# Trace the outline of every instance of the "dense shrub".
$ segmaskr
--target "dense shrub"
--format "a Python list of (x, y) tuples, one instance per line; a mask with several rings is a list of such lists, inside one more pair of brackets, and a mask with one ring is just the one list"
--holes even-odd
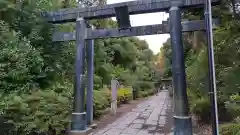
[(191, 103), (194, 103), (194, 101), (202, 97), (203, 97), (202, 93), (198, 90), (187, 89), (187, 93), (188, 99), (191, 105)]
[(144, 91), (140, 91), (140, 97), (147, 97), (153, 95), (154, 95), (154, 91), (152, 90), (146, 90)]
[(148, 95), (147, 91), (140, 91), (140, 97), (147, 97)]
[(6, 94), (12, 91), (28, 91), (33, 88), (37, 87), (42, 84), (40, 84), (40, 80), (45, 77), (46, 77), (46, 74), (43, 69), (44, 63), (43, 59), (40, 54), (38, 50), (37, 50), (31, 46), (31, 42), (27, 39), (25, 38), (21, 39), (21, 34), (14, 31), (10, 31), (9, 28), (10, 29), (8, 25), (2, 21), (0, 19), (0, 75), (1, 73), (0, 80), (0, 90)]
[(206, 98), (199, 98), (201, 99), (197, 99), (196, 102), (195, 100), (191, 107), (191, 112), (195, 114), (198, 118), (198, 120), (206, 122), (210, 121), (209, 120), (211, 115), (210, 110), (210, 104), (208, 99)]
[(220, 127), (220, 134), (223, 135), (239, 135), (240, 131), (240, 124), (238, 123), (232, 123), (228, 124), (225, 124), (221, 126)]
[[(16, 131), (21, 129), (18, 135), (25, 135), (33, 131), (40, 133), (48, 131), (50, 126), (58, 131), (66, 129), (69, 125), (71, 114), (73, 97), (72, 96), (73, 87), (71, 83), (61, 84), (57, 83), (50, 88), (43, 91), (36, 90), (28, 94), (22, 94), (14, 93), (10, 95), (3, 98), (0, 102), (0, 111), (3, 119), (8, 119), (8, 123), (14, 125)], [(93, 114), (95, 118), (98, 117), (105, 112), (106, 108), (110, 107), (111, 99), (111, 91), (107, 88), (103, 88), (99, 90), (94, 90), (93, 95)], [(123, 87), (118, 90), (118, 105), (129, 102), (132, 98), (132, 89), (129, 87)]]
[(238, 123), (240, 123), (240, 116), (239, 116), (235, 118), (233, 122)]
[(235, 94), (231, 96), (230, 95), (230, 100), (234, 102), (237, 102), (235, 101), (240, 102), (240, 95), (239, 94)]
[(197, 98), (198, 99), (196, 95), (188, 89), (187, 90), (187, 94), (189, 103), (189, 106), (191, 109), (194, 104), (194, 102)]
[[(196, 91), (192, 91), (188, 89), (187, 93), (188, 95), (189, 104), (191, 112), (197, 116), (201, 122), (205, 122), (208, 123), (211, 115), (211, 105), (208, 96), (204, 95), (200, 92)], [(218, 94), (217, 97), (218, 107), (218, 111), (219, 119), (221, 122), (228, 121), (232, 119), (230, 114), (229, 114), (225, 105), (225, 104), (228, 99), (225, 95), (221, 94)]]
[(218, 94), (217, 97), (218, 107), (218, 111), (219, 121), (224, 122), (232, 120), (232, 119), (231, 115), (228, 113), (225, 103), (226, 105), (226, 103), (229, 99), (226, 95), (220, 94)]
[(156, 92), (153, 90), (149, 90), (147, 91), (148, 95), (149, 96), (154, 95)]
[(135, 86), (136, 84), (135, 88), (136, 86), (136, 89), (141, 90), (149, 90), (154, 88), (154, 84), (152, 82), (146, 81), (139, 81), (137, 82), (136, 82)]
[(54, 91), (47, 90), (45, 91), (37, 91), (30, 93), (32, 94), (25, 95), (27, 94), (22, 94), (18, 96), (18, 94), (12, 94), (7, 97), (3, 100), (1, 102), (0, 106), (2, 114), (5, 119), (8, 119), (8, 123), (12, 123), (15, 127), (15, 131), (18, 131), (18, 135), (25, 135), (37, 129), (36, 133), (37, 132), (47, 132), (48, 130), (49, 125), (50, 125), (54, 128), (59, 130), (59, 131), (64, 129), (68, 126), (69, 122), (70, 111), (68, 111), (72, 109), (72, 104), (71, 100), (68, 96), (54, 92)]
[(101, 77), (94, 74), (94, 89), (98, 89), (102, 88), (102, 84), (103, 86), (102, 82), (102, 78)]
[(108, 102), (110, 103), (112, 99), (111, 94), (111, 90), (105, 86), (99, 90), (103, 93), (103, 96), (107, 98)]
[(104, 90), (100, 91), (102, 90), (99, 91), (95, 90), (94, 93), (93, 108), (93, 115), (94, 117), (98, 117), (104, 112), (107, 107), (109, 107), (111, 102), (110, 103), (109, 97), (111, 97), (111, 95), (108, 95), (107, 90)]
[(230, 114), (233, 119), (239, 117), (240, 115), (240, 105), (235, 103), (231, 103), (229, 102), (225, 104), (227, 105), (226, 106), (227, 110)]
[(141, 91), (139, 90), (135, 90), (136, 98), (141, 98)]
[(118, 105), (125, 103), (128, 103), (131, 99), (132, 101), (132, 88), (123, 88), (125, 87), (118, 89), (117, 97), (118, 95), (117, 99)]

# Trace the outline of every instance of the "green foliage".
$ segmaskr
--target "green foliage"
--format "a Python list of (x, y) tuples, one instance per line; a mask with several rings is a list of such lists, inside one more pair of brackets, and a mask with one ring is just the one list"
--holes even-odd
[(102, 114), (103, 114), (106, 108), (109, 107), (110, 103), (111, 103), (110, 100), (111, 96), (110, 93), (107, 92), (110, 90), (104, 89), (106, 90), (101, 90), (99, 91), (95, 90), (93, 94), (94, 94), (93, 107), (93, 113), (94, 117), (98, 117)]
[(38, 50), (37, 50), (31, 46), (31, 42), (28, 39), (24, 38), (20, 38), (21, 34), (14, 31), (9, 31), (9, 26), (5, 23), (2, 21), (0, 21), (0, 53), (1, 51), (0, 58), (0, 75), (1, 73), (0, 89), (3, 90), (5, 94), (10, 92), (13, 91), (28, 91), (33, 88), (38, 86), (39, 84), (39, 80), (44, 77), (46, 76), (46, 74), (42, 69), (44, 65), (44, 61), (40, 54)]
[(240, 115), (240, 105), (239, 104), (233, 103), (228, 102), (227, 104), (226, 102), (227, 110), (230, 114), (233, 119), (239, 117)]
[(118, 88), (117, 97), (117, 103), (118, 105), (128, 103), (131, 99), (132, 101), (132, 88), (120, 88), (119, 90)]
[(239, 94), (235, 94), (231, 96), (230, 95), (230, 100), (234, 102), (235, 101), (240, 101), (240, 95)]
[(234, 122), (239, 123), (240, 123), (240, 116), (239, 116), (235, 118), (234, 121)]
[(189, 99), (190, 105), (194, 104), (194, 101), (202, 97), (201, 93), (199, 91), (195, 90), (193, 90), (187, 89), (188, 101)]
[(226, 106), (226, 102), (230, 99), (224, 95), (220, 94), (217, 95), (218, 106), (219, 120), (223, 122), (229, 121), (231, 120), (231, 116), (228, 112)]
[(155, 94), (153, 90), (148, 90), (144, 91), (140, 91), (140, 97), (147, 97)]
[(100, 89), (103, 85), (102, 81), (102, 77), (98, 76), (95, 74), (94, 75), (94, 90)]
[[(191, 113), (195, 114), (199, 119), (201, 122), (205, 122), (206, 123), (210, 122), (210, 115), (211, 107), (209, 99), (210, 98), (205, 95), (203, 97), (202, 93), (201, 93), (197, 91), (188, 90), (188, 97), (190, 109)], [(226, 96), (219, 94), (217, 95), (218, 107), (218, 112), (219, 120), (222, 121), (228, 121), (231, 119), (231, 115), (229, 114), (225, 105), (228, 99)]]
[[(72, 94), (73, 86), (68, 83), (61, 84), (57, 83), (50, 88), (43, 91), (41, 90), (37, 90), (30, 92), (32, 93), (24, 94), (13, 93), (3, 98), (0, 103), (0, 111), (3, 117), (3, 118), (7, 119), (9, 124), (13, 124), (15, 129), (14, 130), (20, 134), (18, 135), (25, 135), (33, 131), (40, 133), (44, 133), (48, 131), (50, 126), (58, 131), (65, 130), (69, 125), (71, 113), (72, 107), (72, 103), (73, 99)], [(106, 108), (110, 107), (111, 99), (111, 91), (107, 88), (103, 88), (99, 90), (94, 90), (93, 110), (94, 119), (98, 117), (106, 111)], [(128, 87), (121, 87), (118, 92), (118, 105), (129, 102), (132, 98), (132, 89)]]
[(139, 90), (143, 90), (141, 91), (146, 90), (154, 89), (153, 88), (153, 83), (148, 81), (138, 81), (138, 83), (137, 81), (135, 85), (137, 85), (135, 87)]
[(208, 81), (207, 76), (208, 78), (207, 73), (208, 73), (207, 70), (207, 52), (205, 47), (203, 47), (201, 51), (197, 54), (194, 55), (197, 55), (192, 57), (196, 57), (195, 59), (193, 58), (191, 59), (194, 59), (194, 62), (186, 68), (187, 78), (188, 88), (192, 90), (197, 91), (202, 94), (207, 92), (208, 88), (207, 81)]
[[(60, 88), (56, 86), (55, 88), (43, 91), (38, 90), (34, 91), (29, 94), (23, 94), (19, 95), (16, 93), (11, 94), (3, 99), (0, 104), (1, 106), (1, 111), (4, 118), (9, 120), (7, 121), (15, 126), (15, 131), (17, 131), (19, 135), (25, 135), (33, 131), (39, 132), (44, 132), (48, 131), (48, 126), (50, 125), (54, 128), (61, 130), (63, 130), (68, 126), (70, 113), (68, 110), (71, 110), (72, 106), (72, 101), (71, 92), (68, 92), (72, 87), (69, 85), (62, 86)], [(57, 93), (60, 89), (64, 89), (64, 93)]]
[(225, 124), (220, 127), (220, 134), (223, 135), (239, 135), (240, 131), (240, 124), (238, 123), (239, 124), (235, 123), (231, 123), (229, 124)]
[(202, 98), (195, 100), (192, 106), (191, 107), (191, 112), (193, 112), (197, 117), (198, 115), (198, 119), (201, 121), (205, 121), (205, 122), (209, 120), (211, 115), (210, 110), (210, 103), (208, 99), (206, 98)]

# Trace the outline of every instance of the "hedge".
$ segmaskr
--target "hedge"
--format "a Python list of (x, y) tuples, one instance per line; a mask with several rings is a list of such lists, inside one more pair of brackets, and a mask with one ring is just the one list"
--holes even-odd
[[(98, 91), (96, 89), (94, 92), (94, 107), (93, 105), (94, 111), (94, 117), (98, 117), (104, 112), (107, 107), (110, 107), (111, 101), (111, 91), (109, 89), (105, 88)], [(132, 88), (128, 87), (121, 87), (123, 88), (118, 89), (117, 96), (117, 103), (118, 105), (125, 104), (132, 100)]]
[(220, 135), (240, 135), (240, 123), (231, 123), (227, 124), (224, 124), (220, 126)]
[(149, 96), (154, 95), (154, 91), (152, 90), (148, 90), (144, 91), (140, 91), (139, 95), (140, 94), (139, 96), (141, 97), (145, 97)]
[(232, 119), (234, 119), (240, 116), (240, 104), (227, 102), (226, 105), (228, 113), (230, 114)]
[(45, 91), (35, 91), (28, 95), (24, 94), (19, 95), (16, 93), (10, 95), (1, 101), (0, 106), (1, 111), (4, 118), (8, 120), (8, 124), (9, 123), (13, 124), (15, 128), (14, 130), (20, 135), (26, 135), (33, 131), (38, 133), (47, 132), (50, 124), (52, 128), (59, 130), (58, 131), (66, 129), (68, 126), (70, 118), (70, 110), (72, 110), (72, 98), (70, 98), (64, 94), (60, 94), (53, 91)]
[(118, 105), (122, 104), (126, 104), (127, 103), (131, 100), (132, 100), (132, 88), (119, 88), (117, 94), (117, 103)]
[(190, 108), (192, 113), (194, 113), (198, 118), (198, 120), (205, 122), (209, 122), (211, 114), (211, 112), (209, 111), (211, 111), (210, 107), (211, 107), (210, 103), (208, 99), (204, 97), (205, 98), (196, 99), (196, 102), (195, 100), (193, 104), (192, 102), (191, 108)]
[[(64, 130), (68, 128), (71, 116), (72, 104), (73, 99), (72, 94), (73, 89), (72, 85), (61, 85), (56, 84), (55, 86), (50, 89), (45, 90), (41, 91), (36, 90), (28, 94), (22, 94), (14, 93), (7, 96), (1, 99), (0, 104), (0, 109), (1, 117), (8, 120), (7, 124), (8, 123), (14, 125), (15, 129), (14, 130), (18, 132), (18, 135), (26, 135), (33, 131), (40, 133), (46, 133), (49, 129), (49, 125), (54, 129), (58, 131)], [(111, 93), (109, 89), (105, 88), (106, 89), (94, 90), (93, 97), (93, 102), (94, 118), (98, 117), (105, 111), (107, 107), (110, 107), (111, 99)], [(123, 87), (119, 89), (118, 94), (118, 100), (119, 104), (128, 103), (132, 98), (132, 89)]]
[[(201, 122), (208, 123), (210, 122), (211, 109), (211, 105), (209, 99), (210, 98), (206, 95), (201, 95), (201, 93), (196, 90), (197, 91), (192, 91), (188, 89), (188, 97), (190, 108), (191, 113), (192, 113), (199, 118), (197, 119), (201, 121)], [(218, 103), (218, 111), (219, 121), (221, 122), (225, 122), (231, 120), (231, 116), (226, 107), (225, 104), (228, 99), (226, 96), (218, 93), (217, 99)]]
[(94, 117), (98, 117), (103, 113), (104, 113), (105, 110), (108, 106), (109, 108), (110, 102), (109, 97), (111, 97), (109, 94), (107, 97), (107, 92), (103, 90), (104, 91), (97, 91), (95, 90), (93, 94), (94, 94), (93, 107), (93, 115)]

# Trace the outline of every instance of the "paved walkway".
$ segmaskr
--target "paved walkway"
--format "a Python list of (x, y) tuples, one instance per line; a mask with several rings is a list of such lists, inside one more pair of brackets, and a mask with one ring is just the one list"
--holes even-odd
[(167, 117), (166, 115), (168, 107), (170, 103), (170, 101), (168, 97), (168, 91), (162, 91), (156, 96), (150, 97), (149, 99), (141, 103), (134, 109), (130, 112), (124, 115), (111, 124), (107, 125), (104, 129), (100, 130), (95, 133), (91, 133), (90, 135), (164, 135), (164, 126), (166, 125), (166, 121)]

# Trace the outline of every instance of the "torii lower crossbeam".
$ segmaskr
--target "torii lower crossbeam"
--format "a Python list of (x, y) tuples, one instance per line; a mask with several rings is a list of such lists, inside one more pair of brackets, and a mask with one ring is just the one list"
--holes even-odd
[[(123, 31), (119, 31), (118, 29), (101, 29), (95, 30), (88, 28), (86, 34), (87, 32), (87, 37), (84, 39), (89, 39), (108, 38), (118, 37), (137, 36), (147, 35), (162, 34), (169, 33), (169, 27), (167, 22), (166, 24), (162, 24), (152, 25), (142, 26), (132, 27), (131, 29)], [(182, 22), (182, 30), (183, 32), (198, 31), (205, 30), (205, 25), (203, 20), (198, 20), (196, 21), (186, 21)], [(72, 32), (66, 33), (62, 32), (58, 32), (53, 35), (53, 41), (72, 41), (76, 40), (76, 32)], [(213, 19), (213, 23), (214, 29), (219, 23), (220, 22), (216, 19)]]

